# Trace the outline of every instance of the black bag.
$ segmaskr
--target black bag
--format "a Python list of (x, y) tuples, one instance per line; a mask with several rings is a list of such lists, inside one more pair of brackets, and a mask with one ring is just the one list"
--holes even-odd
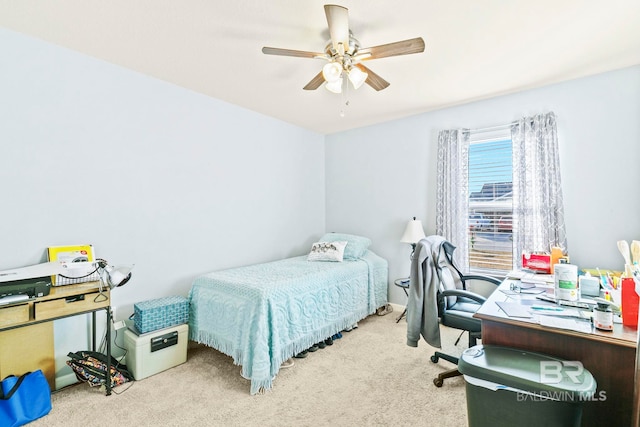
[(12, 427), (21, 426), (46, 415), (51, 411), (51, 393), (49, 385), (42, 371), (38, 370), (26, 373), (19, 377), (12, 375), (5, 377), (0, 385), (0, 427)]
[(88, 383), (91, 387), (100, 386), (106, 383), (108, 377), (110, 378), (110, 385), (112, 388), (130, 381), (134, 380), (133, 376), (128, 371), (126, 365), (122, 364), (112, 356), (111, 358), (110, 375), (107, 376), (107, 357), (102, 353), (91, 351), (83, 351), (79, 352), (71, 352), (67, 354), (70, 359), (66, 362), (72, 369), (79, 381)]

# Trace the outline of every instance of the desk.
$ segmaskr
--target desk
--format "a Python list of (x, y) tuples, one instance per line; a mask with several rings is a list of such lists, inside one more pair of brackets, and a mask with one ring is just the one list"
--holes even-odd
[(506, 279), (487, 300), (474, 316), (482, 320), (482, 343), (498, 345), (543, 353), (567, 360), (581, 361), (586, 369), (590, 371), (595, 378), (598, 386), (596, 396), (603, 390), (606, 394), (606, 400), (585, 403), (581, 426), (601, 426), (605, 425), (630, 426), (634, 404), (634, 381), (636, 352), (637, 330), (616, 323), (612, 332), (606, 332), (592, 329), (592, 333), (584, 333), (560, 329), (543, 327), (529, 319), (509, 318), (495, 303), (504, 301), (517, 302), (522, 298), (530, 299), (536, 296), (523, 294), (513, 297), (508, 296), (500, 290), (508, 290), (514, 280)]
[[(52, 287), (49, 295), (0, 306), (0, 377), (4, 378), (8, 375), (20, 375), (25, 372), (41, 369), (45, 375), (52, 390), (55, 390), (55, 369), (53, 331), (53, 320), (84, 314), (92, 313), (92, 348), (96, 350), (96, 312), (102, 310), (106, 311), (106, 334), (107, 358), (110, 362), (111, 352), (111, 317), (109, 288), (105, 289), (101, 297), (99, 293), (99, 282), (88, 282), (79, 284)], [(106, 385), (106, 394), (111, 395), (111, 386), (108, 380)]]

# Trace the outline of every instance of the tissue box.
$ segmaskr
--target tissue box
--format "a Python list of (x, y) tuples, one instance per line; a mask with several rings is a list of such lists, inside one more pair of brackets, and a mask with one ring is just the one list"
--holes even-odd
[(145, 301), (134, 304), (134, 325), (138, 332), (142, 334), (153, 331), (170, 327), (176, 325), (188, 323), (189, 315), (189, 304), (186, 298), (179, 296), (167, 297)]
[(535, 272), (549, 274), (551, 271), (551, 258), (550, 254), (536, 254), (522, 253), (522, 268), (525, 269), (531, 270)]

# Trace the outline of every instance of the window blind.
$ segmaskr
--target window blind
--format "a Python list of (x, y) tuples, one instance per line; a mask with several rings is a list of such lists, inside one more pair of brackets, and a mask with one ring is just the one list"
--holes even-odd
[(503, 274), (512, 270), (513, 238), (512, 218), (513, 214), (512, 181), (512, 145), (509, 128), (500, 131), (471, 133), (470, 140), (468, 165), (469, 189), (469, 270), (487, 274)]

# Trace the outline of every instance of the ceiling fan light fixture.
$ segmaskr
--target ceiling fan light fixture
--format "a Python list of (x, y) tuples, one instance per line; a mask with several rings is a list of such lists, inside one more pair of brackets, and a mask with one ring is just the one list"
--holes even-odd
[(364, 72), (357, 67), (353, 67), (349, 70), (348, 75), (349, 80), (356, 89), (360, 88), (364, 83), (368, 77), (368, 73)]
[(322, 72), (324, 79), (328, 82), (333, 82), (338, 80), (338, 79), (342, 80), (341, 77), (342, 71), (342, 67), (339, 63), (335, 62), (330, 62), (323, 66)]
[(328, 81), (325, 85), (326, 89), (330, 91), (331, 92), (336, 93), (338, 94), (342, 92), (343, 77), (339, 77), (338, 79), (332, 81)]
[[(361, 48), (360, 42), (355, 38), (349, 26), (348, 8), (341, 6), (327, 3), (324, 7), (330, 38), (322, 52), (303, 51), (270, 47), (265, 46), (261, 49), (264, 54), (296, 57), (325, 59), (329, 62), (302, 89), (307, 90), (316, 90), (326, 82), (325, 86), (334, 93), (342, 93), (341, 84), (346, 77), (357, 90), (364, 82), (377, 91), (383, 90), (389, 86), (388, 82), (371, 70), (360, 63), (362, 61), (424, 52), (425, 48), (424, 40), (420, 37), (380, 45)], [(345, 80), (344, 91), (348, 89), (349, 83)], [(353, 70), (354, 63), (358, 65), (358, 70)]]

